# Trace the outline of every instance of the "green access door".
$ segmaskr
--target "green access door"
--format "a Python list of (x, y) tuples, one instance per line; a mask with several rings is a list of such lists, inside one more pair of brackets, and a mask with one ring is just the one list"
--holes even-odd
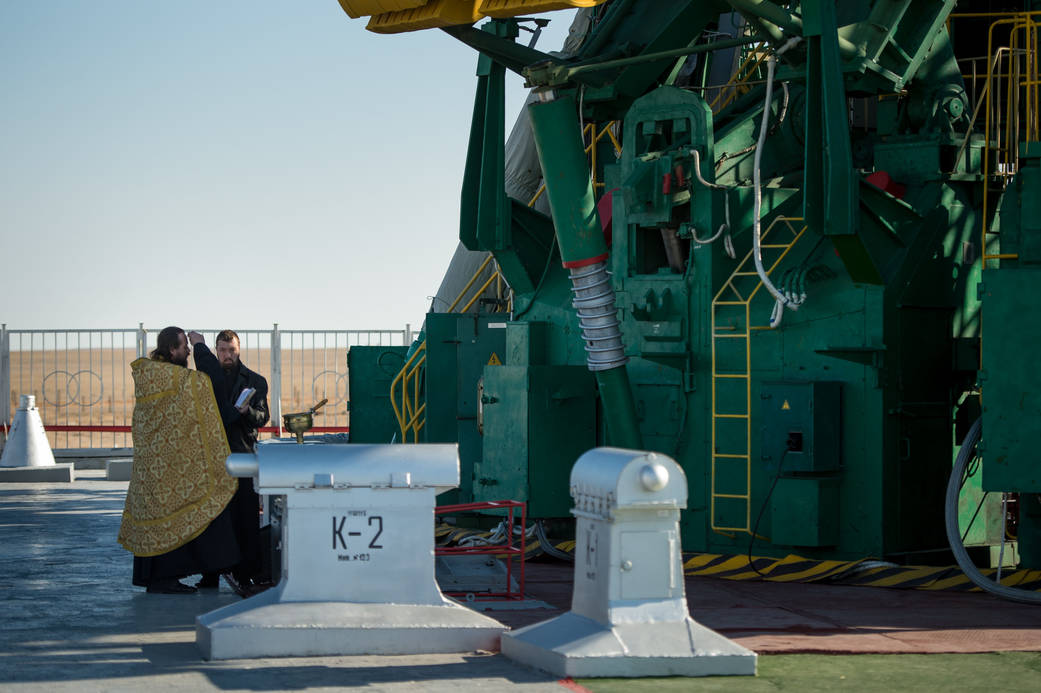
[(408, 346), (352, 346), (347, 355), (350, 410), (350, 443), (382, 444), (391, 443), (395, 436), (401, 435), (390, 401), (390, 384), (404, 366)]
[(474, 500), (518, 500), (528, 502), (528, 517), (568, 517), (571, 505), (569, 482), (571, 468), (579, 456), (596, 445), (596, 396), (595, 379), (586, 366), (503, 366), (485, 367), (481, 411), (484, 458), (475, 469)]
[(489, 363), (501, 363), (505, 350), (506, 321), (502, 314), (448, 314), (432, 313), (427, 315), (425, 330), (427, 359), (425, 368), (426, 422), (423, 431), (423, 443), (459, 443), (460, 485), (458, 491), (450, 491), (438, 496), (439, 504), (473, 501), (472, 486), (474, 464), (481, 458), (482, 444), (478, 428), (478, 386), (484, 366)]

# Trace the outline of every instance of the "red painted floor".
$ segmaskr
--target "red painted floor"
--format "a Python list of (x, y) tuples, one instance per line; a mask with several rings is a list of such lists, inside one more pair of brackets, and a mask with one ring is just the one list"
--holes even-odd
[[(699, 577), (686, 579), (686, 594), (694, 619), (759, 653), (823, 653), (846, 654), (873, 653), (972, 653), (1002, 651), (1041, 651), (1041, 606), (1014, 603), (983, 593), (945, 592), (852, 586), (739, 581)], [(571, 608), (572, 566), (561, 562), (529, 562), (526, 567), (527, 576), (526, 595), (549, 604), (555, 609), (497, 610), (489, 615), (514, 628), (545, 620)]]

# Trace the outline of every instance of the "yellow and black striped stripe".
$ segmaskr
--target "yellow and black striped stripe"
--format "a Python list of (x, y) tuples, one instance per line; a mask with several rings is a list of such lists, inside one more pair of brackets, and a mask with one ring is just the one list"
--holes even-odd
[[(957, 567), (872, 565), (878, 561), (867, 558), (849, 561), (811, 559), (791, 554), (782, 558), (753, 557), (750, 562), (748, 556), (699, 553), (685, 556), (684, 573), (688, 576), (711, 577), (734, 580), (764, 580), (776, 582), (826, 582), (836, 584), (927, 590), (982, 591)], [(1041, 591), (1041, 570), (1003, 570), (1001, 585), (1032, 591)], [(474, 536), (485, 538), (491, 536), (491, 532), (453, 527), (445, 524), (435, 526), (435, 539), (438, 546), (456, 545), (462, 539)], [(544, 553), (537, 540), (529, 540), (525, 547), (525, 559), (536, 558)], [(569, 540), (555, 543), (557, 550), (574, 554), (575, 541)], [(993, 579), (997, 569), (984, 569), (982, 573)]]
[[(687, 576), (702, 576), (738, 580), (758, 579), (777, 582), (828, 582), (834, 584), (858, 585), (907, 589), (936, 590), (980, 591), (958, 567), (945, 567), (871, 565), (873, 559), (861, 559), (853, 561), (818, 560), (792, 555), (781, 558), (753, 557), (751, 562), (743, 555), (694, 554), (685, 560), (684, 571)], [(1001, 585), (1041, 592), (1041, 570), (1014, 570), (1003, 572)], [(993, 578), (995, 569), (980, 571)]]

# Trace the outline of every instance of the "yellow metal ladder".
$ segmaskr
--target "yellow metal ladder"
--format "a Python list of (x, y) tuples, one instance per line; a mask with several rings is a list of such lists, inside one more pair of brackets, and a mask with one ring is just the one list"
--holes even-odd
[[(711, 440), (711, 485), (710, 528), (719, 533), (751, 532), (751, 372), (750, 339), (752, 331), (770, 327), (751, 325), (751, 304), (762, 286), (750, 249), (714, 297), (711, 306), (711, 363), (712, 369), (711, 392), (712, 417)], [(807, 229), (800, 218), (776, 217), (761, 236), (763, 241), (777, 239), (770, 234), (778, 225), (786, 232), (784, 242), (761, 243), (767, 276), (777, 267)], [(725, 521), (717, 511), (724, 510), (727, 518), (733, 517), (735, 507), (743, 518), (743, 522)]]

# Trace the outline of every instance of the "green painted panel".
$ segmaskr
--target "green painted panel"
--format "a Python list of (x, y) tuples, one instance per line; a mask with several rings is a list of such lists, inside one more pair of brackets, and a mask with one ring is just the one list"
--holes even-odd
[(350, 443), (383, 444), (391, 442), (396, 434), (399, 441), (401, 434), (390, 401), (390, 385), (405, 363), (408, 346), (353, 346), (347, 353), (349, 399), (351, 404), (350, 421)]
[(471, 502), (473, 494), (474, 465), (481, 459), (482, 440), (478, 430), (478, 384), (485, 365), (495, 356), (501, 363), (505, 350), (505, 317), (498, 314), (432, 314), (427, 315), (426, 410), (427, 422), (424, 428), (424, 442), (455, 442), (459, 444), (460, 484), (458, 491), (439, 496), (440, 503)]
[(1041, 467), (1038, 463), (1037, 435), (1022, 435), (1026, 431), (1037, 431), (1041, 417), (1041, 369), (1024, 365), (1024, 356), (1033, 352), (1041, 341), (1041, 322), (1032, 314), (1024, 313), (1024, 299), (1035, 295), (1041, 282), (1041, 268), (1016, 268), (986, 271), (983, 276), (983, 305), (986, 311), (985, 330), (982, 342), (983, 370), (980, 374), (983, 416), (983, 489), (993, 491), (1041, 492)]
[(586, 366), (536, 366), (529, 369), (529, 436), (530, 442), (528, 466), (530, 495), (529, 512), (535, 517), (568, 517), (572, 503), (569, 481), (571, 469), (581, 454), (596, 446), (596, 380)]
[(534, 517), (568, 517), (571, 504), (569, 481), (571, 467), (580, 455), (596, 445), (596, 392), (594, 376), (583, 366), (490, 366), (485, 369), (482, 405), (483, 459), (475, 469), (474, 500), (520, 500), (529, 502), (528, 513)]
[(770, 539), (773, 544), (792, 546), (832, 546), (838, 543), (838, 480), (834, 478), (819, 479), (815, 478), (780, 478), (771, 499), (770, 508), (771, 522)]
[(481, 410), (483, 437), (482, 443), (483, 457), (474, 467), (473, 493), (474, 501), (507, 500), (529, 501), (528, 486), (529, 435), (528, 372), (527, 367), (505, 365), (487, 369), (484, 376)]

